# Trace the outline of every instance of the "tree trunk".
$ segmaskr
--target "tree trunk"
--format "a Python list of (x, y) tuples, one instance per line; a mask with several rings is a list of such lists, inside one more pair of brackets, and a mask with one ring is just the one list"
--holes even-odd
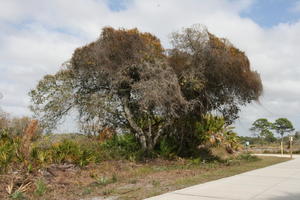
[(283, 135), (281, 138), (281, 154), (283, 157)]
[(128, 105), (128, 100), (127, 98), (123, 98), (123, 102), (124, 108), (125, 116), (131, 127), (135, 132), (135, 135), (136, 137), (139, 141), (141, 145), (143, 150), (146, 150), (147, 148), (147, 144), (146, 137), (142, 129), (138, 126), (134, 120), (131, 112)]
[(164, 127), (169, 126), (171, 121), (163, 123), (159, 125), (158, 126), (156, 131), (153, 130), (151, 118), (149, 116), (148, 119), (148, 131), (145, 131), (140, 127), (138, 125), (134, 120), (133, 114), (131, 112), (128, 102), (128, 98), (125, 97), (121, 100), (123, 101), (124, 115), (130, 126), (134, 131), (135, 132), (135, 136), (139, 141), (141, 145), (143, 151), (147, 152), (145, 153), (150, 153), (154, 148), (162, 134), (164, 129)]

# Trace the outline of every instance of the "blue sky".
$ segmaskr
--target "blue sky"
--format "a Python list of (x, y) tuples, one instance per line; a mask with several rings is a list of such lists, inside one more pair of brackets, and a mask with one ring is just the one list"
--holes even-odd
[[(242, 135), (250, 135), (249, 128), (254, 119), (265, 117), (272, 121), (280, 117), (287, 117), (295, 124), (296, 129), (300, 130), (300, 40), (300, 0), (53, 0), (49, 1), (31, 0), (0, 0), (0, 91), (3, 95), (0, 104), (1, 109), (14, 116), (31, 115), (29, 110), (30, 100), (27, 94), (44, 75), (56, 73), (62, 64), (70, 58), (75, 48), (82, 46), (96, 39), (104, 26), (131, 28), (136, 27), (143, 31), (151, 32), (160, 38), (162, 43), (166, 47), (170, 47), (169, 37), (170, 33), (195, 24), (201, 24), (207, 27), (209, 31), (220, 37), (225, 37), (241, 50), (245, 51), (250, 60), (252, 69), (256, 70), (260, 73), (264, 87), (264, 93), (259, 103), (254, 103), (242, 108), (239, 120), (235, 123), (237, 132)], [(76, 129), (76, 125), (70, 122), (62, 124), (57, 132), (68, 132)]]
[(250, 7), (243, 11), (241, 14), (242, 17), (248, 17), (250, 18), (260, 25), (264, 27), (271, 27), (276, 25), (279, 23), (293, 23), (299, 20), (300, 14), (299, 10), (297, 13), (297, 9), (300, 7), (297, 8), (298, 0), (255, 0)]
[(108, 3), (109, 8), (113, 11), (119, 11), (126, 10), (127, 8), (127, 6), (130, 2), (130, 0), (108, 0), (107, 5)]

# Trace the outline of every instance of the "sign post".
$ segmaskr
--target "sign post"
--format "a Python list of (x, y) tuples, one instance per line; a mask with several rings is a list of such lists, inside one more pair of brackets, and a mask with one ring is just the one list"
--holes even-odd
[(281, 140), (280, 147), (281, 151), (281, 155), (283, 158), (283, 142)]

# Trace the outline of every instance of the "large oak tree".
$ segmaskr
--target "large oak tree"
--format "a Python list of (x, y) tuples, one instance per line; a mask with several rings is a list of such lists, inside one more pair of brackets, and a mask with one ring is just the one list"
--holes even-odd
[(163, 134), (168, 134), (168, 130), (175, 130), (179, 120), (186, 116), (194, 116), (198, 117), (209, 112), (217, 112), (225, 117), (229, 123), (237, 118), (239, 106), (258, 99), (262, 91), (262, 85), (258, 73), (251, 71), (249, 61), (246, 55), (224, 39), (219, 38), (210, 33), (204, 28), (195, 26), (173, 34), (172, 40), (173, 48), (166, 51), (162, 46), (160, 40), (150, 33), (142, 33), (135, 29), (122, 29), (104, 28), (98, 40), (75, 50), (71, 59), (56, 75), (48, 75), (41, 80), (36, 88), (30, 92), (33, 103), (31, 108), (40, 119), (49, 127), (55, 127), (56, 123), (72, 109), (78, 110), (81, 123), (95, 121), (103, 126), (110, 126), (121, 129), (129, 129), (136, 137), (145, 151), (151, 151)]

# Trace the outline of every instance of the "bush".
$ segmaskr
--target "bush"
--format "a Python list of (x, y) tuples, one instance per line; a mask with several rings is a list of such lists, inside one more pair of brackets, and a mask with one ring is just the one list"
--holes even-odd
[(105, 141), (101, 144), (101, 147), (103, 155), (105, 155), (107, 159), (120, 159), (139, 160), (142, 156), (142, 154), (140, 146), (134, 135), (133, 135), (129, 133), (125, 133), (127, 134), (118, 135), (114, 135), (112, 138)]
[[(160, 155), (166, 158), (171, 158), (176, 156), (185, 157), (193, 157), (195, 158), (200, 157), (204, 159), (217, 159), (218, 155), (215, 154), (212, 150), (215, 148), (221, 148), (228, 152), (227, 153), (231, 154), (240, 149), (239, 139), (237, 135), (232, 131), (233, 127), (228, 126), (225, 121), (223, 117), (218, 116), (214, 116), (209, 114), (210, 115), (205, 115), (200, 119), (196, 119), (188, 118), (178, 122), (182, 124), (183, 127), (190, 127), (186, 130), (181, 130), (181, 136), (177, 137), (178, 134), (168, 135), (163, 138), (159, 143), (156, 148), (156, 152)], [(220, 155), (221, 157), (224, 155)]]
[(9, 135), (7, 131), (3, 129), (1, 129), (0, 132), (0, 173), (2, 170), (2, 172), (7, 170), (7, 168), (11, 163), (16, 162), (19, 160), (17, 156), (18, 154), (18, 148), (20, 143), (18, 139), (19, 138), (13, 138), (13, 137)]
[(62, 163), (72, 163), (82, 167), (82, 166), (86, 166), (88, 164), (97, 160), (96, 157), (97, 153), (94, 148), (93, 150), (93, 145), (89, 146), (85, 145), (80, 145), (80, 143), (73, 141), (69, 139), (64, 139), (63, 141), (53, 144), (49, 147), (44, 148), (40, 146), (34, 147), (31, 152), (31, 157), (33, 162), (36, 161), (41, 165), (53, 163), (61, 164)]

